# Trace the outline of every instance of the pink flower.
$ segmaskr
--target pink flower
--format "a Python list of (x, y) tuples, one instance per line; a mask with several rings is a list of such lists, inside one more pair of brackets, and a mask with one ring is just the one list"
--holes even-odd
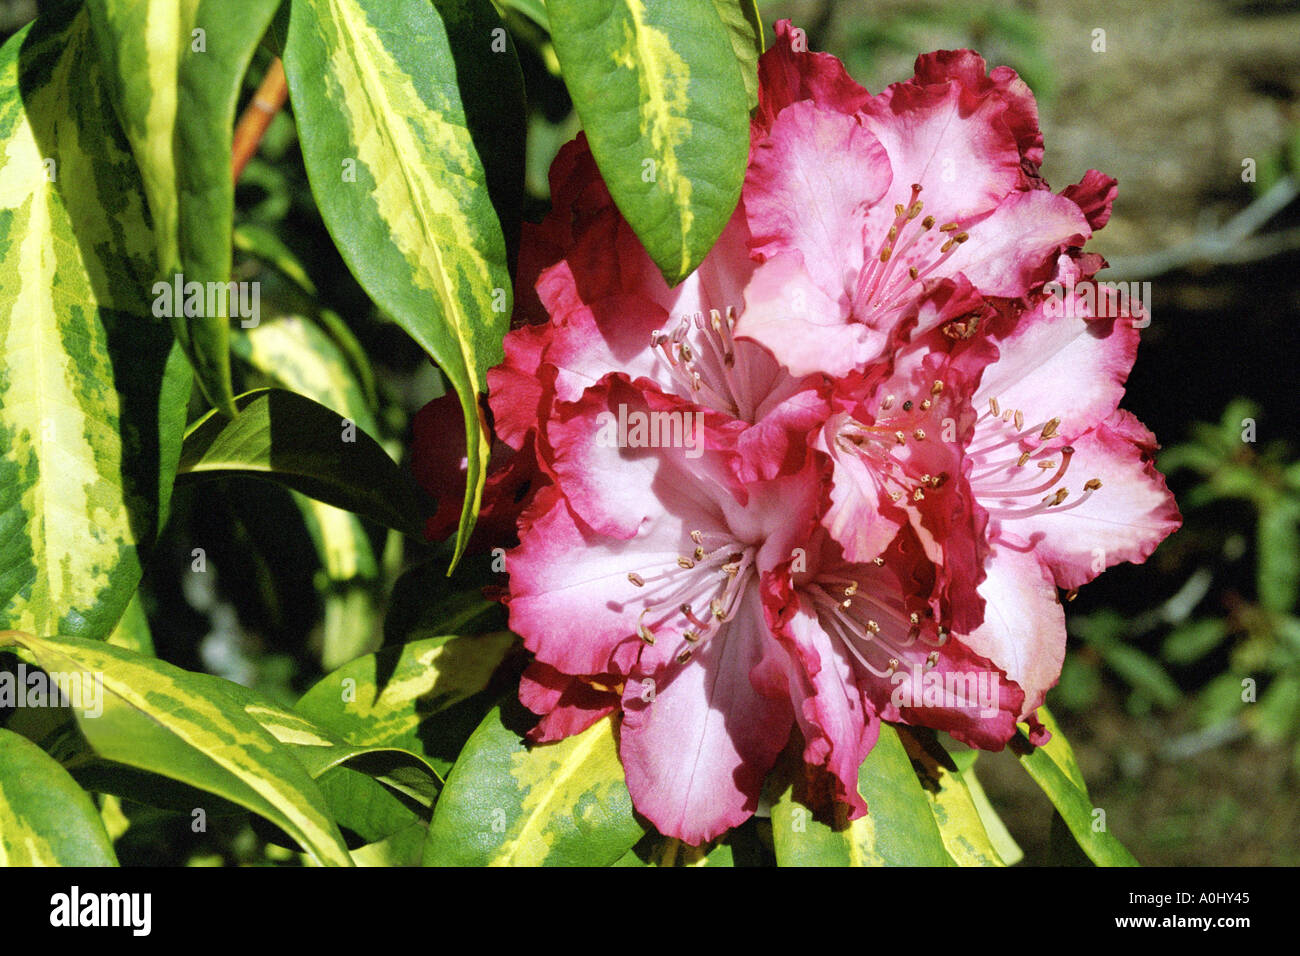
[[(746, 305), (738, 331), (770, 346), (796, 375), (817, 370), (840, 376), (882, 357), (907, 310), (936, 281), (961, 275), (985, 296), (1020, 297), (1051, 276), (1058, 251), (1084, 243), (1093, 230), (1078, 197), (1052, 195), (1038, 174), (1043, 152), (1033, 95), (1012, 70), (1003, 66), (986, 75), (984, 60), (969, 51), (946, 51), (918, 57), (915, 76), (872, 97), (854, 83), (831, 56), (795, 52), (788, 22), (777, 24), (777, 41), (761, 62), (760, 110), (754, 121), (752, 155), (743, 198), (759, 266), (745, 293)], [(1072, 188), (1090, 199), (1106, 178)]]
[[(829, 55), (796, 52), (785, 22), (760, 64), (760, 96), (743, 199), (715, 247), (688, 280), (670, 290), (609, 197), (582, 137), (562, 149), (551, 170), (553, 213), (523, 236), (515, 329), (505, 338), (506, 361), (487, 376), (497, 438), (484, 508), (497, 539), (519, 538), (507, 555), (509, 622), (536, 658), (521, 682), (520, 699), (542, 718), (529, 737), (543, 743), (579, 732), (609, 713), (618, 715), (620, 754), (635, 808), (666, 834), (699, 844), (752, 815), (765, 777), (796, 727), (809, 765), (818, 768), (853, 817), (866, 812), (856, 778), (884, 720), (940, 728), (976, 747), (999, 749), (1034, 712), (1059, 674), (1065, 634), (1057, 587), (1074, 589), (1117, 560), (1142, 561), (1179, 522), (1176, 508), (1149, 461), (1154, 439), (1118, 406), (1138, 335), (1128, 317), (1058, 316), (1043, 286), (1051, 279), (1085, 283), (1105, 263), (1079, 247), (1108, 217), (1116, 183), (1096, 171), (1057, 195), (1041, 179), (1042, 142), (1032, 95), (1010, 69), (991, 72), (969, 51), (919, 57), (915, 77), (872, 97)], [(431, 441), (417, 441), (417, 463), (431, 491), (464, 478)], [(450, 529), (454, 493), (439, 528)]]

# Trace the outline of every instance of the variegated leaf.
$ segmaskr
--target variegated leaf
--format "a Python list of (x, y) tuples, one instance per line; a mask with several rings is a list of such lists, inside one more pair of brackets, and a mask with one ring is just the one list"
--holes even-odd
[[(811, 811), (793, 797), (793, 783), (787, 783), (772, 809), (773, 842), (778, 865), (789, 866), (946, 866), (953, 865), (925, 795), (897, 729), (882, 722), (878, 740), (859, 770), (859, 791), (867, 803), (869, 813), (850, 822), (845, 805), (836, 803), (834, 827), (814, 819)], [(795, 760), (786, 773), (802, 771), (801, 761)]]
[(90, 797), (57, 762), (28, 739), (0, 728), (0, 866), (116, 866), (117, 860), (101, 817)]
[(473, 724), (460, 733), (459, 721), (450, 719), (454, 707), (484, 690), (508, 653), (517, 646), (517, 638), (505, 631), (491, 634), (464, 637), (442, 636), (411, 641), (349, 662), (311, 687), (294, 706), (297, 711), (354, 745), (400, 747), (422, 754), (439, 773), (446, 772)]
[[(245, 711), (240, 698), (214, 690), (214, 683), (229, 684), (209, 675), (192, 674), (164, 662), (103, 643), (66, 638), (42, 638), (12, 631), (0, 632), (0, 646), (15, 644), (25, 649), (44, 671), (91, 676), (98, 702), (72, 700), (72, 711), (82, 734), (100, 758), (177, 781), (238, 804), (280, 827), (323, 864), (350, 865), (351, 861), (322, 796), (305, 767), (280, 739)], [(302, 734), (302, 727), (285, 727), (284, 734)], [(322, 738), (320, 745), (332, 749), (333, 742)]]
[(424, 860), (426, 865), (515, 866), (608, 866), (620, 860), (645, 832), (633, 811), (617, 749), (611, 718), (605, 717), (582, 733), (548, 745), (526, 746), (515, 728), (528, 717), (518, 704), (492, 709), (466, 744), (433, 811)]
[[(179, 273), (185, 282), (226, 283), (230, 282), (233, 191), (230, 160), (234, 114), (244, 75), (257, 44), (279, 5), (279, 0), (88, 0), (87, 6), (111, 98), (141, 170), (155, 232), (158, 278), (170, 284)], [(196, 370), (199, 383), (210, 401), (229, 415), (234, 413), (228, 350), (229, 304), (224, 298), (208, 298), (194, 316), (173, 299), (168, 301), (172, 325)]]
[(115, 121), (85, 12), (64, 4), (12, 37), (0, 51), (0, 348), (5, 360), (0, 368), (0, 626), (99, 639), (110, 634), (140, 579), (139, 549), (150, 546), (169, 499), (190, 386), (190, 371), (165, 320), (150, 313), (155, 244), (141, 182), (128, 144)]
[[(382, 0), (299, 0), (292, 5), (285, 65), (308, 175), (323, 218), (346, 263), (366, 291), (436, 360), (458, 393), (465, 416), (468, 454), (467, 491), (458, 535), (457, 558), (466, 543), (480, 504), (489, 447), (479, 405), (487, 369), (500, 362), (512, 295), (504, 235), (489, 195), (481, 142), (500, 149), (501, 137), (485, 134), (476, 142), (471, 116), (493, 117), (491, 98), (500, 97), (492, 129), (512, 115), (517, 64), (495, 11), (487, 3), (389, 3)], [(485, 62), (498, 65), (497, 84), (460, 84), (460, 73), (481, 71)], [(470, 91), (488, 100), (468, 100)]]
[(652, 3), (645, 0), (550, 0), (547, 5), (554, 42), (564, 77), (599, 169), (616, 203), (671, 286), (679, 283), (697, 267), (723, 230), (738, 203), (749, 152), (749, 120), (744, 79), (729, 35), (712, 0), (674, 0), (670, 3)]
[(1052, 803), (1079, 847), (1093, 863), (1099, 866), (1139, 866), (1138, 862), (1121, 842), (1109, 832), (1104, 810), (1093, 805), (1071, 747), (1046, 707), (1039, 707), (1038, 716), (1051, 735), (1051, 740), (1043, 747), (1032, 747), (1023, 733), (1011, 743), (1022, 765)]

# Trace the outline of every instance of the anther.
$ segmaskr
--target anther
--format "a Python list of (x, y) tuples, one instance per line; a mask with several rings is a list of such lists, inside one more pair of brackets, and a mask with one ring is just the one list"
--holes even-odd
[(1027, 463), (1031, 456), (1031, 452), (1022, 453), (1017, 462), (1017, 467), (1023, 467)]
[(913, 402), (910, 400), (908, 400), (903, 403), (902, 409), (906, 412), (911, 411), (913, 407)]
[(630, 583), (639, 588), (645, 585), (644, 579), (639, 575), (633, 572), (629, 572), (627, 576)]
[(1097, 490), (1101, 488), (1102, 484), (1100, 480), (1096, 478), (1090, 478), (1084, 485), (1085, 490)]
[(918, 429), (913, 430), (913, 437), (917, 440), (925, 440), (926, 434), (923, 429)]
[(873, 563), (877, 566), (885, 566), (885, 558), (878, 556), (875, 558), (873, 558)]
[(990, 396), (988, 403), (991, 414), (995, 417), (1000, 416), (1000, 408), (996, 398)]
[(697, 643), (700, 639), (700, 635), (694, 631), (688, 629), (683, 632), (683, 638), (690, 643)]
[(684, 569), (688, 570), (695, 567), (695, 562), (688, 558), (680, 555), (677, 559), (678, 566)]
[(1055, 467), (1056, 464), (1054, 460), (1046, 460), (1038, 462), (1038, 468), (1045, 470), (1049, 470)]
[(686, 664), (690, 659), (692, 652), (690, 648), (684, 649), (676, 655), (675, 659), (678, 664)]
[(1078, 593), (1077, 589), (1071, 589), (1066, 592), (1065, 599), (1067, 602), (1071, 602), (1077, 597)]
[(935, 225), (935, 218), (931, 215), (922, 220), (921, 224), (923, 229), (928, 231)]
[(935, 380), (932, 385), (930, 391), (931, 395), (937, 396), (943, 391), (943, 381)]
[(655, 643), (655, 639), (653, 635), (645, 625), (638, 625), (637, 632), (640, 639), (649, 646), (653, 646)]
[(1061, 418), (1053, 418), (1045, 425), (1040, 433), (1040, 439), (1046, 440), (1054, 437), (1057, 433), (1057, 429), (1061, 422)]
[(690, 538), (698, 545), (703, 545), (703, 536), (701, 531), (697, 530), (690, 531)]
[(893, 433), (897, 443), (901, 445), (906, 444), (906, 437), (903, 431), (900, 430)]
[(1022, 410), (1016, 410), (1014, 416), (1014, 421), (1017, 431), (1023, 430), (1024, 422), (1024, 416)]

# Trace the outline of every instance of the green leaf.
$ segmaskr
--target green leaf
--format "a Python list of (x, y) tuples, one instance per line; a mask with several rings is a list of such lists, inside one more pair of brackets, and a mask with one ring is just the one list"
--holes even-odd
[(0, 866), (117, 866), (116, 857), (99, 813), (90, 797), (59, 764), (33, 743), (9, 730), (0, 729)]
[(1261, 510), (1258, 523), (1257, 565), (1257, 589), (1260, 602), (1265, 608), (1275, 612), (1286, 612), (1295, 608), (1300, 590), (1300, 499), (1279, 496), (1270, 506)]
[(12, 37), (0, 51), (0, 341), (6, 357), (0, 372), (0, 602), (0, 627), (101, 639), (111, 633), (141, 578), (140, 550), (150, 548), (169, 501), (191, 375), (167, 322), (151, 315), (150, 282), (155, 272), (154, 241), (141, 182), (129, 145), (115, 122), (84, 10), (64, 4)]
[(959, 866), (1002, 866), (1006, 864), (986, 828), (984, 812), (976, 800), (967, 779), (974, 776), (972, 758), (963, 771), (936, 742), (926, 745), (924, 739), (934, 740), (933, 736), (909, 729), (902, 732), (905, 746), (916, 772), (920, 774), (923, 790), (948, 855)]
[(329, 805), (331, 814), (343, 830), (345, 838), (355, 834), (356, 842), (349, 840), (349, 846), (353, 848), (382, 841), (419, 822), (419, 815), (372, 777), (346, 766), (339, 766), (330, 769), (317, 778), (317, 782)]
[(1137, 861), (1109, 831), (1105, 813), (1094, 807), (1069, 744), (1045, 708), (1040, 708), (1038, 714), (1044, 725), (1051, 731), (1052, 737), (1046, 746), (1034, 748), (1022, 730), (1011, 744), (1022, 765), (1052, 803), (1081, 849), (1094, 864), (1101, 866), (1138, 866)]
[(522, 706), (512, 702), (492, 710), (466, 744), (435, 807), (425, 851), (425, 865), (608, 866), (619, 860), (646, 832), (635, 816), (620, 764), (611, 717), (604, 718), (580, 734), (549, 744), (527, 747), (516, 730), (532, 722)]
[(308, 295), (315, 296), (317, 292), (315, 285), (299, 260), (272, 230), (256, 223), (241, 223), (234, 226), (231, 239), (235, 250), (255, 258), (279, 271), (291, 280)]
[(238, 414), (230, 421), (211, 411), (188, 429), (178, 469), (178, 480), (223, 477), (242, 474), (273, 480), (318, 500), (419, 537), (429, 505), (411, 475), (394, 463), (381, 446), (354, 423), (306, 397), (282, 390), (270, 389), (249, 392), (236, 397)]
[[(326, 671), (375, 648), (378, 635), (378, 613), (374, 583), (378, 577), (378, 564), (365, 524), (353, 514), (297, 493), (293, 495), (326, 573), (319, 589), (325, 606), (322, 663)], [(362, 432), (377, 434), (377, 422), (366, 396), (342, 350), (314, 323), (298, 315), (281, 315), (261, 322), (257, 327), (234, 334), (231, 350), (270, 383), (306, 397), (355, 422)]]
[(1204, 618), (1189, 621), (1175, 628), (1164, 641), (1162, 651), (1164, 658), (1175, 664), (1189, 664), (1198, 660), (1221, 643), (1228, 633), (1227, 621), (1219, 618)]
[(758, 81), (757, 62), (765, 47), (762, 22), (755, 0), (713, 0), (713, 4), (720, 20), (726, 28), (734, 53), (741, 67), (748, 105), (751, 110), (758, 104)]
[(988, 798), (972, 766), (960, 772), (980, 816), (987, 834), (996, 852), (1005, 865), (1011, 866), (1021, 861), (1024, 855), (1023, 851), (1016, 842)]
[[(185, 282), (224, 283), (230, 282), (233, 187), (231, 175), (232, 127), (243, 78), (257, 45), (279, 5), (277, 0), (89, 0), (87, 5), (108, 91), (141, 171), (154, 230), (157, 255), (157, 277), (169, 285), (179, 273)], [(212, 404), (230, 416), (235, 414), (228, 353), (229, 305), (192, 317), (174, 300), (169, 314), (175, 333), (195, 368), (199, 384)]]
[(132, 597), (122, 617), (117, 626), (107, 639), (107, 643), (148, 656), (153, 656), (155, 652), (150, 626), (141, 601), (140, 591), (137, 591)]
[(0, 644), (16, 643), (26, 649), (44, 671), (65, 674), (91, 674), (98, 687), (99, 708), (90, 707), (85, 697), (72, 708), (79, 729), (100, 758), (183, 783), (244, 807), (280, 827), (321, 863), (350, 866), (351, 860), (320, 792), (296, 756), (244, 710), (239, 699), (216, 689), (221, 685), (238, 686), (208, 675), (189, 673), (164, 662), (101, 643), (68, 638), (40, 638), (12, 631), (0, 633)]
[[(458, 84), (462, 68), (476, 74), (490, 62), (499, 68), (493, 85), (463, 92), (501, 97), (498, 124), (510, 116), (518, 67), (511, 47), (499, 55), (490, 48), (499, 21), (489, 4), (391, 3), (386, 0), (298, 0), (292, 5), (285, 64), (308, 176), (322, 216), (345, 262), (372, 299), (389, 314), (436, 360), (459, 395), (465, 418), (468, 454), (467, 489), (457, 542), (457, 559), (466, 544), (479, 507), (489, 449), (478, 400), (486, 388), (486, 370), (502, 360), (501, 342), (508, 325), (512, 291), (505, 237), (489, 195), (489, 180), (481, 157), (490, 153), (474, 139), (469, 118), (490, 113), (490, 108), (466, 103)], [(500, 145), (501, 139), (485, 132), (482, 143)]]
[[(440, 775), (447, 771), (469, 731), (461, 735), (453, 718), (457, 706), (483, 691), (504, 659), (517, 645), (516, 637), (506, 632), (463, 638), (444, 636), (414, 641), (353, 660), (320, 680), (301, 697), (294, 709), (353, 745), (399, 747), (422, 755)], [(476, 725), (482, 710), (472, 717)]]
[(859, 792), (868, 804), (868, 814), (849, 822), (845, 805), (836, 803), (834, 827), (814, 819), (811, 811), (794, 797), (794, 781), (787, 775), (801, 771), (803, 762), (797, 752), (787, 751), (786, 784), (772, 809), (773, 844), (779, 866), (947, 866), (952, 864), (928, 799), (897, 730), (892, 725), (881, 723), (879, 738), (859, 770)]
[(561, 69), (597, 164), (615, 202), (670, 285), (677, 285), (699, 265), (725, 227), (737, 205), (748, 158), (749, 142), (745, 84), (730, 37), (712, 0), (675, 0), (671, 3), (648, 3), (643, 0), (550, 0), (547, 6)]

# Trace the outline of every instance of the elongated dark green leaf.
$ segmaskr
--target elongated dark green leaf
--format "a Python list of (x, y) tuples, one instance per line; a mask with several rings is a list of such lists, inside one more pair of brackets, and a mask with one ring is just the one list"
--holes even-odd
[(178, 469), (178, 480), (219, 477), (242, 473), (273, 480), (318, 500), (373, 519), (389, 527), (419, 535), (429, 505), (410, 474), (397, 466), (378, 443), (352, 422), (305, 397), (284, 390), (268, 389), (252, 391), (236, 397), (238, 413), (231, 421), (211, 412), (188, 429)]
[(1013, 743), (1021, 764), (1050, 800), (1078, 844), (1089, 859), (1099, 866), (1138, 866), (1138, 862), (1120, 842), (1110, 833), (1105, 815), (1094, 806), (1083, 782), (1083, 777), (1068, 742), (1045, 707), (1038, 710), (1042, 723), (1051, 731), (1052, 739), (1043, 747), (1034, 748), (1022, 732)]
[(507, 632), (460, 638), (445, 636), (417, 640), (351, 661), (312, 686), (295, 705), (295, 710), (353, 745), (398, 747), (421, 754), (440, 774), (447, 771), (465, 739), (481, 718), (482, 710), (468, 715), (474, 722), (462, 730), (457, 706), (483, 691), (508, 653), (517, 646), (517, 639)]
[(675, 0), (671, 3), (648, 3), (643, 0), (552, 0), (547, 4), (554, 42), (566, 82), (598, 166), (616, 203), (671, 286), (680, 282), (696, 268), (721, 233), (737, 205), (748, 157), (749, 145), (745, 83), (729, 35), (712, 0)]
[(331, 814), (343, 830), (345, 838), (355, 835), (355, 840), (349, 840), (349, 847), (357, 847), (382, 841), (419, 822), (419, 815), (376, 780), (364, 773), (345, 766), (338, 766), (330, 769), (317, 778), (317, 782), (329, 805)]
[(190, 382), (189, 369), (166, 322), (150, 312), (155, 249), (143, 188), (128, 144), (117, 126), (84, 11), (63, 3), (11, 38), (0, 51), (0, 384), (0, 626), (104, 639), (117, 623), (140, 578), (140, 549), (149, 547), (168, 504)]
[(584, 732), (553, 744), (527, 747), (512, 726), (529, 718), (514, 702), (505, 710), (494, 707), (466, 744), (435, 807), (424, 858), (426, 865), (559, 865), (608, 866), (619, 860), (645, 833), (634, 814), (618, 756), (611, 718), (604, 718)]
[(89, 796), (58, 763), (28, 739), (0, 728), (0, 866), (116, 866), (117, 860), (99, 812)]
[(945, 866), (952, 865), (929, 801), (896, 729), (882, 722), (879, 739), (859, 771), (859, 791), (868, 804), (868, 814), (849, 822), (845, 807), (837, 804), (834, 828), (814, 819), (810, 811), (793, 798), (793, 784), (788, 782), (772, 809), (773, 844), (779, 866)]
[[(327, 671), (377, 647), (379, 614), (376, 606), (378, 565), (367, 530), (357, 515), (295, 492), (294, 498), (318, 553), (325, 575), (320, 591), (325, 606), (322, 663)], [(355, 422), (360, 430), (372, 435), (378, 433), (374, 414), (344, 354), (316, 324), (299, 315), (277, 315), (246, 331), (238, 329), (232, 337), (232, 351), (269, 383), (304, 396)]]
[(1258, 543), (1257, 590), (1261, 604), (1266, 608), (1277, 613), (1285, 613), (1295, 607), (1300, 589), (1300, 500), (1279, 496), (1261, 511), (1258, 526)]
[(726, 28), (736, 57), (741, 67), (748, 104), (751, 110), (758, 104), (758, 85), (757, 62), (765, 47), (762, 22), (755, 0), (712, 0), (720, 20)]
[(46, 672), (92, 676), (85, 686), (96, 686), (98, 701), (85, 692), (71, 707), (81, 732), (99, 757), (139, 770), (169, 778), (245, 807), (280, 827), (323, 864), (351, 865), (345, 846), (327, 811), (326, 802), (301, 762), (242, 707), (237, 698), (214, 690), (214, 676), (189, 673), (161, 661), (106, 644), (69, 638), (39, 638), (11, 631), (0, 633), (0, 645), (19, 644)]
[[(233, 193), (230, 162), (234, 114), (244, 75), (257, 44), (278, 7), (278, 0), (88, 0), (87, 6), (108, 89), (143, 176), (155, 233), (158, 277), (169, 284), (178, 272), (187, 281), (226, 283), (230, 282)], [(233, 416), (234, 410), (227, 342), (229, 306), (191, 316), (173, 301), (169, 316), (178, 338), (196, 369), (198, 382), (213, 405)]]
[[(292, 6), (285, 64), (309, 180), (326, 224), (346, 263), (368, 294), (436, 360), (458, 393), (465, 416), (468, 454), (467, 491), (459, 532), (457, 557), (467, 541), (480, 503), (488, 450), (478, 401), (488, 368), (500, 362), (512, 296), (505, 237), (491, 201), (483, 159), (490, 144), (500, 145), (501, 116), (508, 123), (519, 69), (508, 41), (494, 53), (493, 39), (508, 38), (490, 4), (393, 3), (382, 0), (298, 0)], [(466, 92), (501, 97), (494, 125), (477, 140), (470, 124), (473, 117), (491, 117), (491, 107), (466, 101)], [(495, 84), (459, 87), (461, 70), (478, 73), (486, 60), (498, 66)]]

